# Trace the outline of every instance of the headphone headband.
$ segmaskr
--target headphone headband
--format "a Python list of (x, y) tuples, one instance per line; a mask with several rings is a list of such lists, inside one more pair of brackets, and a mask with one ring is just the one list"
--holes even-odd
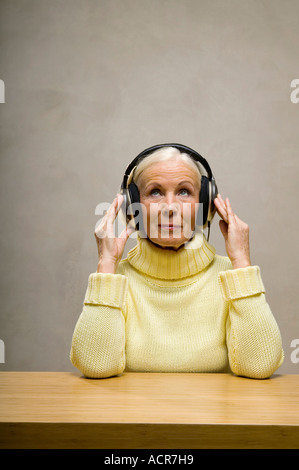
[[(200, 210), (198, 213), (196, 224), (202, 226), (208, 223), (208, 229), (210, 233), (210, 223), (215, 213), (216, 209), (214, 204), (214, 200), (218, 191), (214, 176), (208, 163), (200, 154), (189, 147), (179, 144), (170, 143), (168, 144), (160, 144), (147, 148), (137, 155), (127, 168), (121, 186), (121, 191), (124, 195), (124, 199), (123, 203), (125, 216), (129, 221), (129, 208), (132, 203), (140, 203), (140, 196), (138, 188), (134, 182), (134, 180), (127, 185), (128, 179), (132, 171), (142, 159), (146, 157), (154, 151), (167, 147), (173, 147), (177, 149), (182, 153), (187, 153), (195, 162), (199, 162), (203, 167), (208, 175), (201, 175), (201, 187), (199, 196), (199, 200), (203, 205), (202, 220)], [(143, 225), (142, 220), (139, 225)], [(139, 229), (135, 223), (135, 225), (138, 231)]]
[(160, 149), (168, 147), (173, 147), (179, 150), (181, 153), (186, 152), (194, 160), (202, 164), (206, 171), (210, 181), (213, 177), (213, 175), (209, 165), (205, 158), (200, 155), (199, 153), (187, 146), (181, 144), (171, 143), (168, 144), (161, 144), (150, 147), (144, 150), (136, 156), (126, 169), (122, 185), (122, 189), (126, 188), (128, 178), (133, 168), (144, 158), (153, 152)]

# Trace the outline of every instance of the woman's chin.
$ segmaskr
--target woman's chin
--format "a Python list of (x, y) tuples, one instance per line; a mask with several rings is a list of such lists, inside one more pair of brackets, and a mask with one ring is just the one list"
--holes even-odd
[(191, 238), (193, 233), (191, 231), (189, 239), (185, 234), (173, 236), (175, 235), (174, 234), (170, 234), (166, 237), (163, 233), (164, 236), (150, 237), (149, 238), (152, 242), (159, 246), (163, 248), (166, 248), (177, 249), (184, 244)]

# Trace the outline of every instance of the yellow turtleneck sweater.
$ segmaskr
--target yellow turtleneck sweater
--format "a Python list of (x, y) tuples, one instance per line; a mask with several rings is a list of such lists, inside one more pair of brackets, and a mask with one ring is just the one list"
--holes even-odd
[(90, 273), (82, 311), (74, 331), (71, 350), (71, 362), (86, 376), (92, 378), (104, 378), (120, 374), (124, 371), (156, 372), (232, 372), (237, 375), (260, 379), (270, 377), (282, 363), (284, 357), (279, 329), (265, 297), (265, 290), (258, 265), (234, 269), (228, 257), (216, 255), (214, 248), (200, 231), (185, 245), (177, 251), (161, 248), (144, 238), (137, 237), (137, 244), (119, 264), (116, 274), (104, 273)]

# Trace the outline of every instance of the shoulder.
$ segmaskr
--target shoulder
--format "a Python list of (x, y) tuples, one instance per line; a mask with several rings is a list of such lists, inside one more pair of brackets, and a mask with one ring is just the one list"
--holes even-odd
[(215, 255), (213, 261), (211, 264), (211, 268), (212, 267), (218, 272), (225, 271), (233, 269), (232, 263), (231, 262), (228, 256), (223, 256), (216, 254)]

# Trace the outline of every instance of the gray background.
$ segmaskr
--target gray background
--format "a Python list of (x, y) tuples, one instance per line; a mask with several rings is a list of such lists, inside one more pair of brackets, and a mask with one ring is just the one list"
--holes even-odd
[[(81, 311), (89, 274), (96, 271), (97, 257), (94, 229), (99, 216), (94, 212), (100, 202), (111, 202), (119, 189), (124, 171), (131, 160), (144, 148), (159, 143), (174, 141), (193, 147), (210, 162), (222, 197), (229, 197), (235, 213), (250, 226), (251, 253), (252, 263), (260, 266), (268, 301), (281, 330), (286, 359), (279, 373), (299, 374), (299, 364), (291, 361), (291, 340), (299, 338), (298, 317), (298, 259), (297, 240), (299, 224), (296, 207), (298, 192), (299, 105), (291, 102), (291, 81), (299, 76), (298, 46), (299, 42), (299, 1), (275, 0), (0, 0), (0, 77), (5, 83), (5, 104), (0, 104), (1, 122), (1, 199), (0, 203), (1, 239), (1, 310), (0, 337), (5, 343), (5, 363), (0, 365), (0, 370), (61, 371), (75, 370), (68, 359), (74, 326)], [(226, 255), (224, 241), (218, 225), (218, 214), (212, 224), (210, 241), (221, 255)], [(126, 246), (124, 257), (137, 241), (131, 237)]]

